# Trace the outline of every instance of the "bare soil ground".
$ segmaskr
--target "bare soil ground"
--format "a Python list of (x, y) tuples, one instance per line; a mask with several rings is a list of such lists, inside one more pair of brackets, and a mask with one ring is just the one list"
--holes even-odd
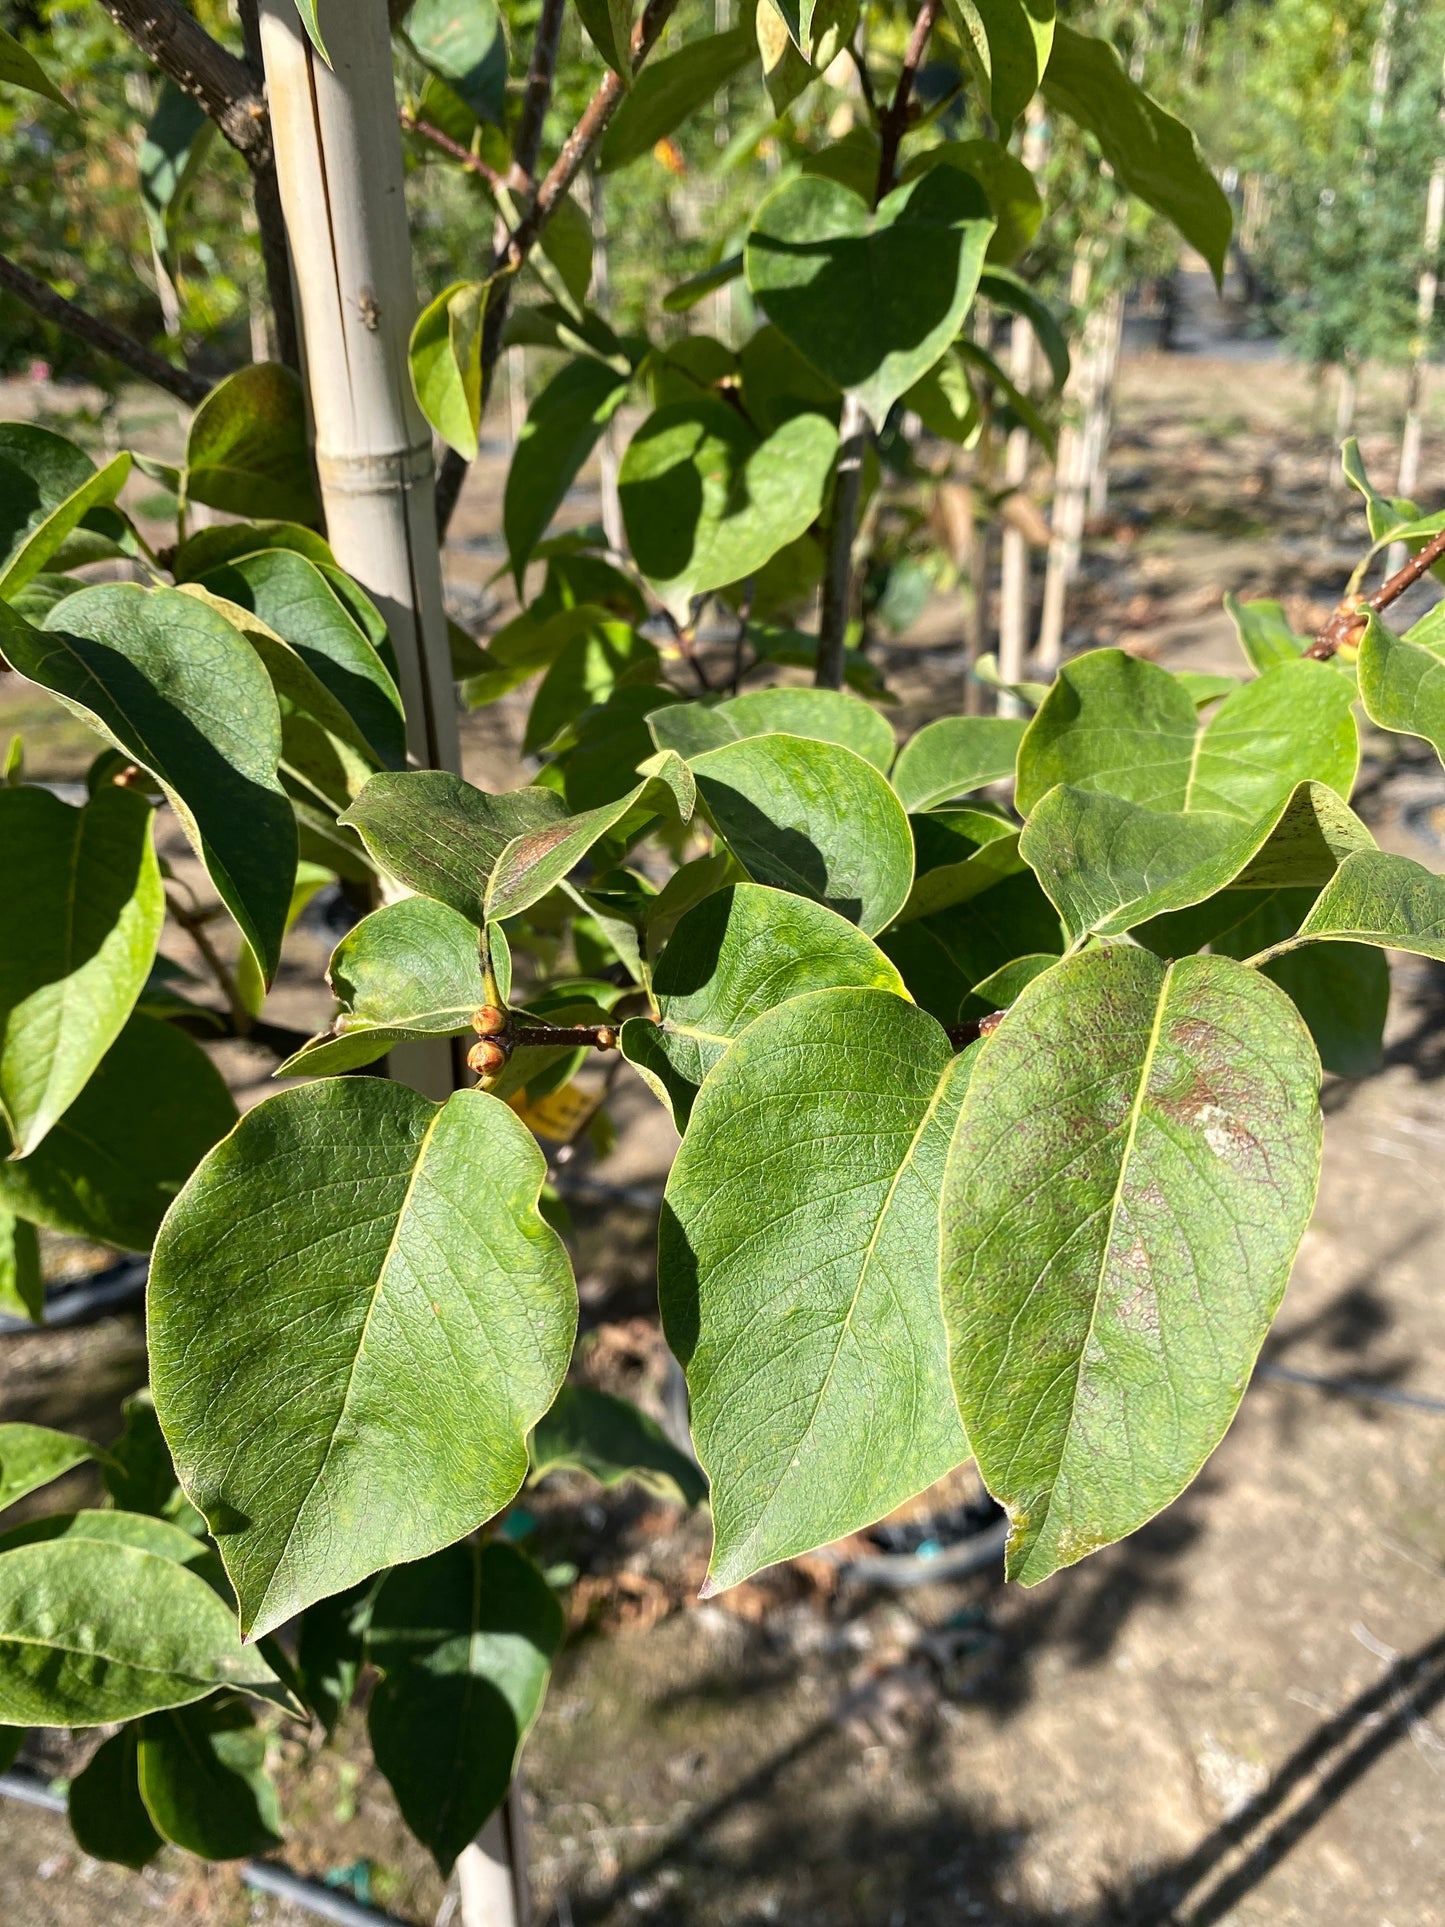
[[(564, 1485), (527, 1496), (541, 1557), (578, 1567), (569, 1596), (573, 1633), (525, 1764), (538, 1922), (682, 1926), (959, 1927), (966, 1923), (1292, 1927), (1445, 1927), (1445, 1513), (1445, 1302), (1439, 1285), (1445, 1236), (1445, 970), (1400, 959), (1384, 1069), (1371, 1078), (1331, 1081), (1321, 1203), (1259, 1375), (1227, 1440), (1186, 1497), (1126, 1543), (1026, 1593), (987, 1575), (892, 1597), (839, 1586), (827, 1560), (801, 1561), (699, 1606), (707, 1524), (652, 1499)], [(1116, 641), (1181, 666), (1237, 664), (1221, 592), (1281, 594), (1301, 624), (1322, 618), (1340, 589), (1363, 526), (1326, 487), (1329, 455), (1305, 375), (1276, 362), (1141, 355), (1123, 361), (1110, 523), (1095, 534), (1071, 617), (1072, 646)], [(620, 1147), (602, 1167), (570, 1167), (629, 1195), (575, 1200), (573, 1247), (584, 1304), (583, 1372), (658, 1406), (663, 1365), (651, 1313), (649, 1189), (661, 1185), (673, 1140), (640, 1086), (622, 1084)], [(171, 1851), (138, 1877), (86, 1860), (58, 1817), (0, 1804), (0, 1919), (6, 1927), (130, 1927), (131, 1922), (295, 1922), (302, 1917)], [(277, 1734), (291, 1866), (344, 1881), (363, 1868), (373, 1900), (410, 1922), (448, 1919), (452, 1900), (404, 1830), (366, 1755), (359, 1709), (332, 1749)], [(144, 1364), (138, 1322), (118, 1318), (80, 1331), (0, 1339), (0, 1411), (108, 1437)], [(1382, 844), (1445, 867), (1445, 778), (1435, 761), (1371, 742), (1366, 807)], [(884, 660), (903, 730), (959, 705), (962, 611), (940, 600)], [(494, 448), (473, 477), (448, 558), (458, 612), (479, 616), (493, 596), (503, 452)], [(73, 780), (90, 752), (82, 732), (7, 678), (0, 681), (0, 726), (22, 723), (34, 774)], [(267, 1015), (304, 1029), (328, 1014), (315, 980), (332, 938), (314, 923), (301, 928)], [(518, 780), (521, 698), (468, 720), (468, 773), (494, 786)], [(1381, 379), (1363, 398), (1364, 454), (1388, 479), (1397, 429), (1395, 387)], [(273, 1061), (257, 1048), (216, 1047), (242, 1103), (264, 1094)], [(61, 1773), (81, 1755), (59, 1740), (32, 1747), (31, 1766)], [(1445, 442), (1437, 407), (1423, 473), (1445, 479)], [(56, 1244), (58, 1270), (98, 1257)], [(568, 507), (579, 521), (597, 513), (584, 487)]]

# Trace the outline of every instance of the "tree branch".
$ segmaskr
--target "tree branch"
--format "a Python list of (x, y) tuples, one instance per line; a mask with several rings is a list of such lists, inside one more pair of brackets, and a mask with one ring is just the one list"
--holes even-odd
[(483, 180), (491, 191), (495, 193), (506, 185), (501, 175), (482, 158), (432, 124), (420, 119), (406, 106), (399, 109), (398, 118), (403, 128), (442, 150), (460, 165)]
[[(270, 139), (268, 117), (265, 153), (247, 157), (252, 172), (253, 200), (279, 359), (299, 374), (301, 370), (300, 331), (295, 308), (295, 294), (286, 228)], [(252, 85), (264, 94), (264, 68), (260, 34), (258, 0), (237, 0)]]
[[(617, 74), (609, 69), (564, 144), (526, 213), (494, 255), (489, 278), (510, 277), (491, 291), (484, 323), (481, 356), (481, 406), (485, 409), (502, 349), (505, 324), (510, 302), (509, 278), (522, 267), (545, 226), (601, 140), (626, 90)], [(649, 0), (633, 30), (631, 46), (633, 73), (638, 72), (678, 4), (678, 0)], [(448, 449), (440, 467), (436, 488), (436, 513), (439, 537), (443, 541), (469, 465), (454, 450)], [(547, 17), (545, 8), (538, 30), (539, 42)], [(539, 113), (536, 124), (539, 141), (542, 117)]]
[(139, 375), (169, 392), (188, 405), (196, 407), (209, 391), (209, 382), (167, 361), (138, 340), (62, 296), (7, 257), (0, 255), (0, 285), (23, 301), (37, 313)]
[(1352, 598), (1338, 607), (1305, 654), (1308, 659), (1327, 660), (1342, 647), (1355, 643), (1366, 628), (1368, 612), (1380, 613), (1400, 597), (1445, 557), (1445, 529), (1438, 533), (1408, 562), (1371, 595), (1362, 599)]
[(536, 31), (525, 91), (514, 140), (513, 161), (508, 184), (519, 190), (530, 191), (533, 184), (547, 110), (551, 104), (555, 71), (566, 0), (544, 0)]
[(880, 117), (881, 150), (875, 206), (893, 187), (900, 143), (906, 129), (913, 85), (942, 6), (942, 0), (923, 0), (906, 49), (902, 68), (892, 101)]
[(271, 144), (269, 117), (262, 88), (249, 66), (214, 39), (177, 0), (99, 0), (108, 15), (168, 78), (195, 100), (228, 140), (254, 169), (270, 162)]

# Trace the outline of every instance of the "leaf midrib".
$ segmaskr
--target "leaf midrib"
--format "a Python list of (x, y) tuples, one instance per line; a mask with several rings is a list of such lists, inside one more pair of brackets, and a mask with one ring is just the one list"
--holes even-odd
[(1073, 1436), (1079, 1396), (1088, 1349), (1094, 1335), (1115, 1228), (1152, 1073), (1175, 968), (1172, 962), (1165, 970), (1131, 1108), (1100, 1257), (1088, 1326), (1080, 1345), (1067, 1426), (1056, 1457), (1055, 1472), (1030, 1549), (1041, 1541), (1052, 1511), (1059, 1476)]
[(374, 1314), (383, 1295), (387, 1275), (435, 1133), (447, 1106), (438, 1104), (420, 1140), (406, 1188), (386, 1250), (377, 1269), (361, 1331), (358, 1336), (344, 1392), (320, 1462), (294, 1512), (284, 1544), (273, 1563), (257, 1611), (244, 1629), (248, 1634), (269, 1602), (276, 1575), (288, 1559), (298, 1525), (329, 1465), (338, 1434), (350, 1404), (359, 1365)]

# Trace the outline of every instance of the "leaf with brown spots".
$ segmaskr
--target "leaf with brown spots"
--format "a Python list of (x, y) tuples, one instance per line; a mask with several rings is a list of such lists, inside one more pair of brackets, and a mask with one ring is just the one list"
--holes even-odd
[(984, 1480), (1011, 1513), (1008, 1575), (1029, 1584), (1138, 1528), (1188, 1486), (1229, 1426), (1281, 1297), (1316, 1195), (1321, 1138), (1318, 1059), (1305, 1026), (1286, 995), (1256, 972), (1226, 957), (1189, 956), (1171, 965), (1138, 948), (1112, 944), (1066, 960), (1032, 982), (982, 1047), (955, 1129), (942, 1195), (943, 1292), (955, 1393)]

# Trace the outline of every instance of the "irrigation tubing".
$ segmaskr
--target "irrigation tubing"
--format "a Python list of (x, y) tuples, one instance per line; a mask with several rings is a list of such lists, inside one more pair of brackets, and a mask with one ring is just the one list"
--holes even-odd
[[(364, 1905), (320, 1884), (300, 1877), (271, 1861), (247, 1860), (240, 1863), (239, 1872), (245, 1886), (281, 1898), (318, 1919), (329, 1921), (336, 1927), (404, 1927), (413, 1927), (396, 1916)], [(68, 1801), (42, 1781), (28, 1774), (9, 1771), (0, 1774), (0, 1795), (53, 1813), (66, 1813)]]

